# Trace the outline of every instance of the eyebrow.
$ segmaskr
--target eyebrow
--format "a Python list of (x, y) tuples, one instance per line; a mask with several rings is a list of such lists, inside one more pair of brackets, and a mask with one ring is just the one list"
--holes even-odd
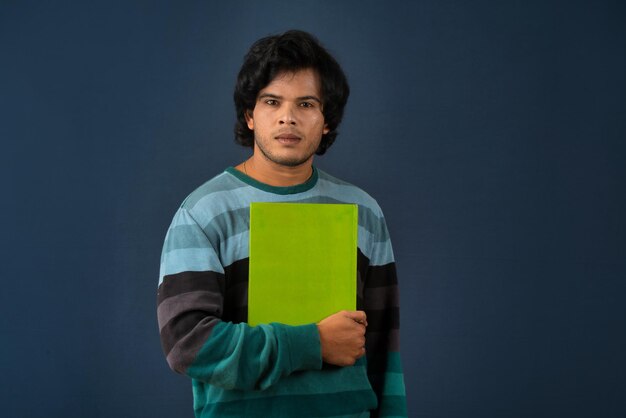
[[(322, 104), (321, 100), (317, 97), (315, 96), (310, 95), (306, 96), (302, 96), (295, 99), (298, 101), (309, 100), (313, 100), (319, 103), (320, 104)], [(270, 93), (264, 93), (259, 95), (258, 100), (261, 99), (266, 98), (279, 99), (283, 99), (283, 97), (281, 96)]]

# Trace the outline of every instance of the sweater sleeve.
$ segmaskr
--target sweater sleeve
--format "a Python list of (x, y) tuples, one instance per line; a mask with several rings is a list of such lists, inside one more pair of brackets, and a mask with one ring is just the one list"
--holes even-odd
[(395, 263), (387, 228), (381, 216), (377, 227), (372, 228), (373, 236), (369, 257), (360, 254), (359, 267), (360, 276), (364, 277), (363, 290), (363, 308), (366, 312), (368, 320), (368, 325), (366, 333), (366, 348), (369, 380), (378, 398), (378, 408), (371, 413), (372, 418), (377, 417), (407, 417), (404, 379), (399, 350), (399, 307), (398, 284)]
[(168, 363), (173, 370), (199, 380), (224, 389), (264, 389), (270, 387), (283, 377), (299, 370), (321, 369), (322, 365), (319, 335), (315, 324), (300, 326), (289, 326), (281, 324), (271, 324), (252, 327), (244, 323), (222, 321), (225, 283), (225, 274), (217, 253), (218, 244), (211, 242), (204, 231), (187, 210), (181, 207), (175, 216), (166, 236), (161, 259), (161, 270), (157, 301), (157, 313), (161, 341)]

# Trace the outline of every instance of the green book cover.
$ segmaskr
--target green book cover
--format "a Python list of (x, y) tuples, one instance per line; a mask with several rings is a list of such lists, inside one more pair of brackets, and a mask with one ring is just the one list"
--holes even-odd
[(299, 325), (318, 322), (322, 319), (341, 310), (356, 310), (356, 289), (358, 206), (354, 204), (265, 203), (252, 203), (250, 209), (250, 244), (249, 267), (248, 324), (253, 325), (276, 322), (292, 325)]

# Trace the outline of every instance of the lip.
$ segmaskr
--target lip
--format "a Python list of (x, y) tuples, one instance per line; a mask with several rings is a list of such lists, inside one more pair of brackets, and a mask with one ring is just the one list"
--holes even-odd
[(298, 136), (294, 134), (289, 134), (285, 133), (287, 134), (281, 134), (276, 136), (275, 138), (281, 140), (279, 139), (288, 140), (298, 140), (302, 139)]
[(296, 146), (300, 142), (302, 138), (299, 136), (293, 133), (285, 132), (287, 133), (282, 133), (276, 136), (275, 135), (275, 140), (280, 144), (284, 146), (289, 146), (287, 147)]

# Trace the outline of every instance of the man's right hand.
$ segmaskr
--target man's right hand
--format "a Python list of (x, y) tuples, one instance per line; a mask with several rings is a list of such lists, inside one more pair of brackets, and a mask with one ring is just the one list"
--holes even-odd
[(349, 366), (354, 364), (358, 358), (362, 357), (365, 353), (365, 332), (367, 324), (365, 311), (341, 311), (326, 318), (317, 324), (320, 336), (322, 356), (323, 361), (327, 363), (339, 366)]

